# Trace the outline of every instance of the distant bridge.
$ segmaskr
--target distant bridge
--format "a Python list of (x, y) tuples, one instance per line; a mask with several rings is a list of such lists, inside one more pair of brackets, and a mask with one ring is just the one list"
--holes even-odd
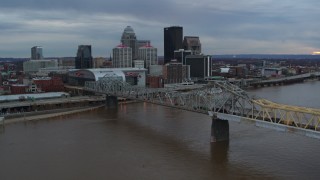
[(227, 140), (229, 137), (229, 126), (228, 121), (245, 122), (249, 122), (261, 127), (270, 128), (285, 132), (289, 132), (301, 134), (306, 136), (320, 139), (320, 110), (316, 109), (279, 104), (263, 99), (258, 99), (250, 98), (246, 92), (237, 86), (225, 81), (213, 81), (206, 85), (196, 87), (187, 89), (163, 88), (156, 89), (131, 86), (118, 77), (105, 77), (96, 82), (86, 82), (85, 90), (107, 95), (107, 103), (117, 105), (117, 97), (120, 97), (137, 100), (195, 112), (212, 115), (212, 142)]
[(243, 88), (252, 86), (255, 87), (271, 86), (272, 84), (273, 86), (278, 85), (289, 84), (293, 83), (302, 82), (307, 79), (318, 78), (320, 78), (320, 72), (311, 72), (313, 73), (308, 73), (297, 75), (290, 76), (278, 78), (270, 79), (266, 80), (256, 79), (241, 79), (229, 80), (231, 83)]
[(284, 78), (279, 78), (268, 80), (263, 80), (248, 82), (248, 85), (251, 86), (255, 86), (255, 87), (259, 86), (263, 86), (268, 85), (268, 86), (273, 85), (278, 85), (291, 83), (305, 81), (303, 80), (315, 77), (319, 77), (320, 76), (320, 72), (313, 72), (311, 73), (307, 73), (298, 75), (283, 77)]

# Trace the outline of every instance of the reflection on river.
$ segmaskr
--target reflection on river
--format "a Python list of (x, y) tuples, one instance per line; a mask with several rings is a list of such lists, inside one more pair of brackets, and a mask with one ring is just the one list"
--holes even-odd
[[(320, 160), (320, 141), (302, 136), (283, 133), (268, 129), (259, 128), (249, 124), (239, 124), (230, 122), (230, 141), (210, 145), (210, 118), (206, 115), (144, 103), (121, 105), (118, 110), (104, 109), (41, 121), (12, 124), (8, 125), (0, 134), (0, 179), (28, 179), (32, 180), (41, 179), (169, 179), (253, 179), (259, 178), (284, 179), (318, 179)], [(320, 108), (320, 81), (268, 88), (249, 90), (249, 93), (281, 103), (287, 103)]]

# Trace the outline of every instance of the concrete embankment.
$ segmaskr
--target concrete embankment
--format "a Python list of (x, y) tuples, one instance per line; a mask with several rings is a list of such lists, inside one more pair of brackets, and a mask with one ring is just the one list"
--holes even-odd
[[(6, 115), (0, 124), (0, 126), (3, 125), (13, 123), (28, 121), (43, 120), (50, 118), (63, 116), (66, 115), (73, 114), (81, 112), (90, 111), (100, 108), (105, 107), (105, 105), (99, 105), (95, 106), (86, 106), (82, 107), (66, 108), (49, 110), (39, 111), (28, 112), (11, 114)], [(135, 101), (129, 100), (131, 101), (125, 101), (119, 102), (119, 104), (123, 104), (136, 103), (140, 101)]]
[(103, 107), (105, 106), (103, 105), (98, 105), (100, 106), (86, 107), (69, 108), (52, 110), (43, 111), (31, 112), (16, 114), (9, 115), (5, 116), (4, 121), (4, 125), (7, 124), (21, 122), (26, 121), (41, 120), (56, 117), (72, 114), (81, 112), (90, 111)]

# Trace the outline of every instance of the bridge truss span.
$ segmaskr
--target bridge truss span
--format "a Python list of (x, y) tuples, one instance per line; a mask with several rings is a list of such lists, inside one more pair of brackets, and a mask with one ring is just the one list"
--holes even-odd
[(279, 104), (263, 99), (257, 99), (249, 97), (247, 93), (237, 86), (225, 81), (213, 81), (208, 84), (195, 87), (191, 86), (187, 88), (149, 88), (133, 86), (123, 81), (121, 78), (110, 76), (109, 77), (105, 77), (96, 82), (86, 82), (85, 88), (87, 91), (91, 91), (108, 95), (142, 101), (185, 110), (201, 113), (220, 118), (223, 120), (234, 120), (238, 121), (245, 120), (262, 124), (268, 124), (268, 126), (264, 125), (263, 127), (272, 127), (284, 129), (289, 132), (312, 132), (311, 136), (320, 139), (320, 110), (316, 109)]
[(255, 113), (253, 113), (253, 119), (257, 119), (262, 117), (263, 122), (264, 121), (268, 121), (274, 123), (282, 124), (299, 128), (308, 129), (316, 131), (320, 130), (319, 125), (320, 127), (320, 110), (318, 109), (302, 107), (287, 105), (279, 104), (269, 101), (265, 99), (260, 99), (258, 100), (251, 100), (258, 106), (260, 106), (259, 111)]

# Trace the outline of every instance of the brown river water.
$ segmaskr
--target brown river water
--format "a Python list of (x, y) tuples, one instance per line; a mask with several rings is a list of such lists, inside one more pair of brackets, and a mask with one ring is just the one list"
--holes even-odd
[[(293, 134), (279, 132), (271, 129), (258, 128), (251, 124), (240, 124), (230, 121), (230, 141), (221, 143), (211, 144), (210, 140), (211, 122), (210, 117), (202, 114), (144, 103), (120, 105), (118, 110), (102, 108), (97, 110), (38, 121), (8, 124), (4, 129), (0, 129), (0, 180), (50, 180), (63, 179), (86, 180), (91, 179), (120, 180), (125, 179), (150, 180), (243, 179), (320, 179), (320, 140)], [(320, 80), (285, 86), (279, 86), (248, 90), (249, 94), (265, 98), (280, 103), (320, 108)]]

